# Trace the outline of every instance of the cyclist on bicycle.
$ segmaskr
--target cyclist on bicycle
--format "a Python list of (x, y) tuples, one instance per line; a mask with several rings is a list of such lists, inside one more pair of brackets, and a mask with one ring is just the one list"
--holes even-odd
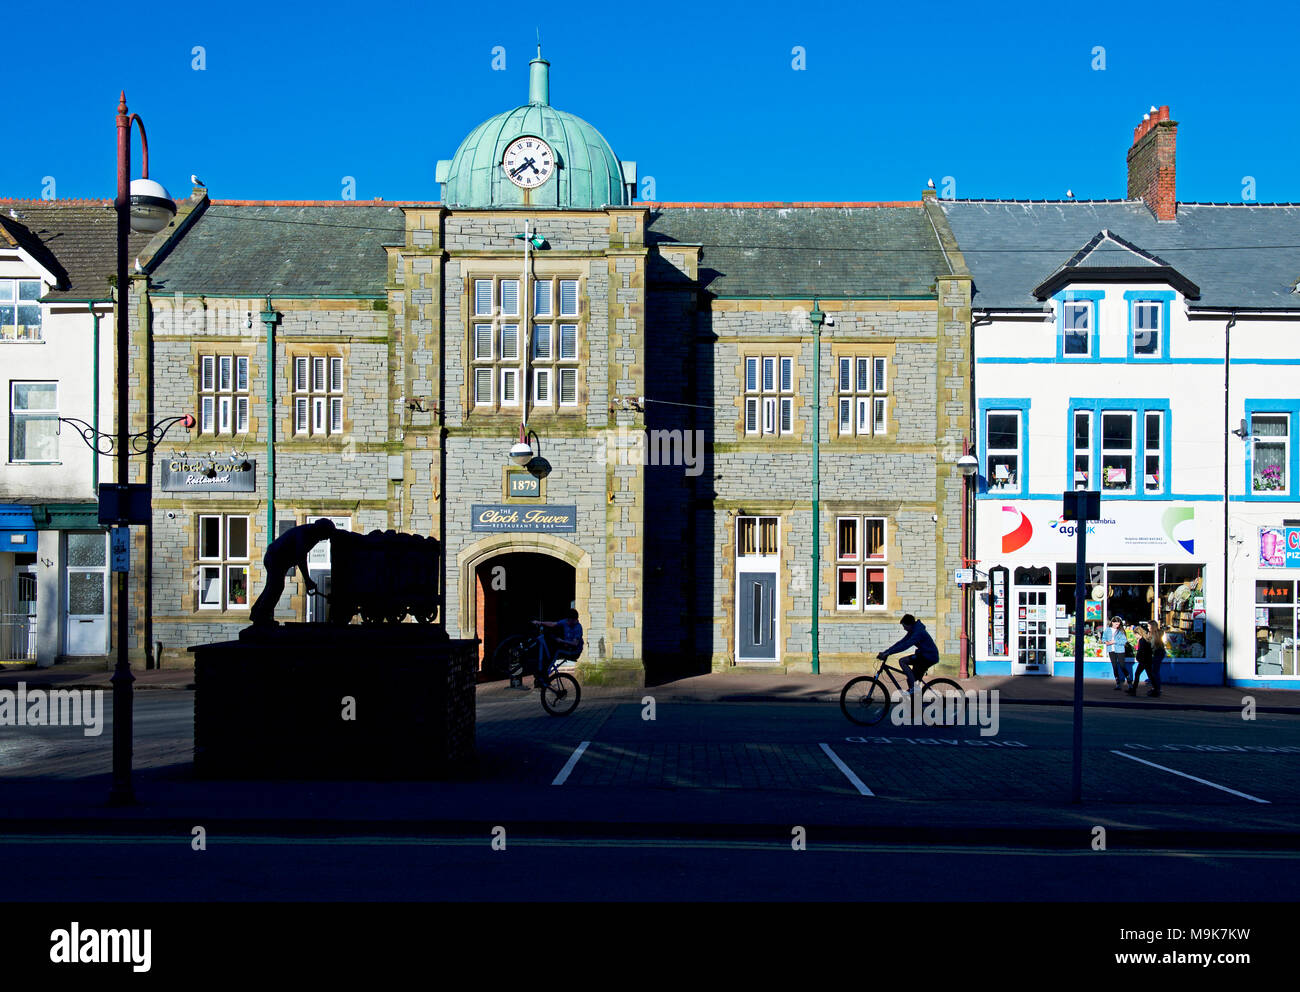
[[(540, 627), (553, 629), (547, 635), (553, 646), (553, 653), (557, 660), (564, 659), (576, 660), (580, 656), (584, 646), (583, 639), (583, 629), (579, 621), (579, 615), (576, 609), (570, 609), (562, 621), (535, 621)], [(535, 672), (534, 689), (539, 690), (543, 688), (546, 673)]]
[(905, 614), (899, 622), (907, 632), (899, 641), (878, 653), (877, 657), (882, 661), (911, 647), (915, 647), (915, 651), (910, 657), (914, 660), (910, 667), (904, 659), (899, 658), (897, 662), (906, 675), (908, 684), (907, 694), (912, 694), (916, 679), (923, 677), (926, 670), (936, 664), (939, 659), (937, 647), (923, 624), (910, 614)]

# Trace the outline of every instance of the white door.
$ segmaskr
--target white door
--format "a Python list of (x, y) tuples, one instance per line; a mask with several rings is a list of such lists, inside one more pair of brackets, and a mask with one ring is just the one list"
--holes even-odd
[(1015, 611), (1011, 622), (1015, 633), (1015, 652), (1012, 658), (1012, 675), (1051, 675), (1050, 652), (1054, 650), (1053, 620), (1049, 617), (1048, 587), (1016, 588)]
[(70, 533), (66, 534), (66, 625), (64, 653), (69, 656), (108, 654), (108, 601), (107, 534), (103, 532)]

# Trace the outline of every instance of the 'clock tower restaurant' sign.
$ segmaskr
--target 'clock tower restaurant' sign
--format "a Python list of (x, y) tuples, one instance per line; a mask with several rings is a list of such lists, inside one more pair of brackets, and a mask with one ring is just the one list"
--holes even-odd
[(471, 530), (481, 532), (572, 532), (576, 530), (577, 506), (553, 506), (525, 507), (508, 504), (491, 505), (473, 504)]

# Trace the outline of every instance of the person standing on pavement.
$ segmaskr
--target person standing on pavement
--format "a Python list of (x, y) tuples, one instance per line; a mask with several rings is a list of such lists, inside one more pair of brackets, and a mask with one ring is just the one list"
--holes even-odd
[(1166, 656), (1166, 652), (1163, 644), (1163, 629), (1158, 621), (1153, 620), (1147, 623), (1147, 627), (1152, 654), (1148, 675), (1149, 689), (1147, 695), (1157, 697), (1161, 696), (1161, 666)]
[[(1154, 662), (1152, 639), (1148, 624), (1137, 624), (1139, 641), (1136, 650), (1137, 664), (1130, 687), (1126, 690), (1127, 694), (1135, 696), (1142, 672), (1146, 671), (1149, 685), (1148, 696), (1159, 696), (1159, 681), (1158, 664)], [(1162, 647), (1159, 657), (1163, 660), (1164, 652)]]
[(1104, 648), (1109, 655), (1115, 680), (1115, 689), (1120, 690), (1126, 688), (1128, 683), (1128, 677), (1125, 660), (1126, 656), (1127, 637), (1121, 616), (1111, 617), (1111, 624), (1103, 633), (1102, 639)]
[(880, 660), (887, 660), (891, 654), (897, 654), (911, 647), (915, 647), (912, 666), (900, 658), (898, 663), (906, 675), (908, 684), (907, 694), (912, 694), (916, 679), (923, 677), (926, 670), (938, 662), (939, 658), (936, 645), (923, 624), (910, 614), (905, 614), (899, 622), (907, 632), (904, 637), (878, 654)]

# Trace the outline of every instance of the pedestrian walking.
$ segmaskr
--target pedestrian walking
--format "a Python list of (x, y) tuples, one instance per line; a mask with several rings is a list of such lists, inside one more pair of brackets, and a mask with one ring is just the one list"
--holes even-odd
[[(1150, 624), (1137, 624), (1139, 640), (1136, 650), (1137, 665), (1133, 675), (1132, 683), (1126, 693), (1135, 696), (1141, 673), (1146, 670), (1149, 688), (1146, 695), (1156, 697), (1160, 696), (1160, 682), (1159, 667), (1165, 656), (1163, 645), (1159, 646), (1158, 661), (1155, 651), (1155, 637)], [(1160, 626), (1154, 625), (1158, 631)]]
[(1110, 625), (1103, 633), (1102, 639), (1104, 648), (1109, 655), (1115, 680), (1115, 690), (1125, 689), (1129, 683), (1126, 661), (1128, 641), (1123, 624), (1122, 617), (1116, 616), (1111, 619)]

